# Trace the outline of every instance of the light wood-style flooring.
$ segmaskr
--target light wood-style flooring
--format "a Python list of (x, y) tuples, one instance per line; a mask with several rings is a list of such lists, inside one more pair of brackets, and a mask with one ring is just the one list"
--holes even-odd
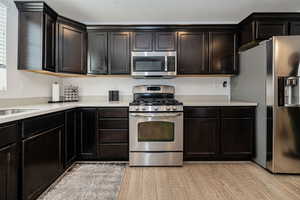
[(167, 167), (133, 168), (126, 168), (118, 198), (120, 200), (300, 200), (300, 176), (282, 175), (273, 175), (251, 162), (246, 163), (208, 163), (186, 164), (182, 168), (178, 167), (171, 168)]

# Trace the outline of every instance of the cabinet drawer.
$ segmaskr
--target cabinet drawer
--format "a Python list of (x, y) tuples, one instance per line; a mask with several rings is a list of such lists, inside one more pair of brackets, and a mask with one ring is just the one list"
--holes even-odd
[(28, 137), (40, 132), (63, 125), (65, 119), (64, 112), (59, 112), (61, 113), (57, 113), (48, 115), (40, 116), (28, 119), (25, 119), (22, 123), (22, 134), (23, 138), (26, 137)]
[(218, 116), (219, 110), (218, 108), (214, 107), (184, 107), (184, 117), (187, 118), (201, 117), (210, 118), (216, 118)]
[(99, 129), (128, 129), (128, 119), (124, 118), (117, 118), (115, 119), (103, 119), (99, 120)]
[(221, 110), (221, 116), (224, 117), (233, 117), (231, 118), (240, 117), (238, 118), (243, 117), (249, 118), (247, 117), (253, 117), (255, 113), (255, 107), (223, 107)]
[(0, 147), (2, 147), (12, 143), (15, 143), (17, 140), (18, 129), (17, 128), (17, 124), (13, 123), (13, 124), (0, 125)]
[(128, 130), (126, 129), (110, 129), (112, 130), (107, 129), (105, 130), (103, 129), (98, 131), (98, 142), (101, 143), (128, 143)]
[(98, 146), (98, 155), (101, 159), (106, 160), (128, 160), (129, 154), (128, 144), (102, 144)]
[(128, 118), (128, 108), (100, 108), (98, 111), (99, 118)]

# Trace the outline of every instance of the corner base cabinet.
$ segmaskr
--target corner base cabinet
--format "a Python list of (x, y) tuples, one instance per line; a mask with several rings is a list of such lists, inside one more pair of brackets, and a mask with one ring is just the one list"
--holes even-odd
[(251, 160), (253, 152), (253, 142), (255, 122), (255, 107), (185, 107), (184, 110), (184, 159), (187, 160)]
[(74, 108), (73, 110), (69, 110), (65, 112), (65, 130), (63, 146), (64, 153), (63, 158), (64, 156), (64, 168), (66, 168), (72, 164), (76, 160), (77, 156), (77, 128), (76, 124), (77, 120), (76, 116), (77, 112)]

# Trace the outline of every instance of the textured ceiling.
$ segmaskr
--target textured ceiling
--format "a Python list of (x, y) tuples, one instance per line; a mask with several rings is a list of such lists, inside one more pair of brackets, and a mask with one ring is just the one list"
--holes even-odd
[(300, 0), (45, 0), (45, 2), (62, 15), (88, 24), (167, 24), (187, 24), (208, 23), (212, 24), (217, 23), (237, 23), (253, 12), (300, 12)]

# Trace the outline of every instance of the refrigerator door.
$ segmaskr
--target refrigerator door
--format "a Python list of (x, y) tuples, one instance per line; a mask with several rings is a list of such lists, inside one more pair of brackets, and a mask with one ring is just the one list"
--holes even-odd
[[(267, 95), (270, 100), (267, 102), (268, 108), (267, 124), (268, 146), (267, 168), (275, 173), (300, 173), (300, 114), (298, 84), (298, 78), (300, 75), (300, 36), (281, 36), (277, 37), (274, 37), (268, 51), (267, 76)], [(284, 97), (284, 104), (280, 102), (281, 97)], [(281, 86), (282, 82), (285, 86)]]
[(276, 130), (274, 136), (273, 135), (274, 140), (273, 147), (273, 160), (272, 171), (275, 173), (300, 173), (300, 107), (278, 107), (276, 110), (276, 122), (275, 126)]

